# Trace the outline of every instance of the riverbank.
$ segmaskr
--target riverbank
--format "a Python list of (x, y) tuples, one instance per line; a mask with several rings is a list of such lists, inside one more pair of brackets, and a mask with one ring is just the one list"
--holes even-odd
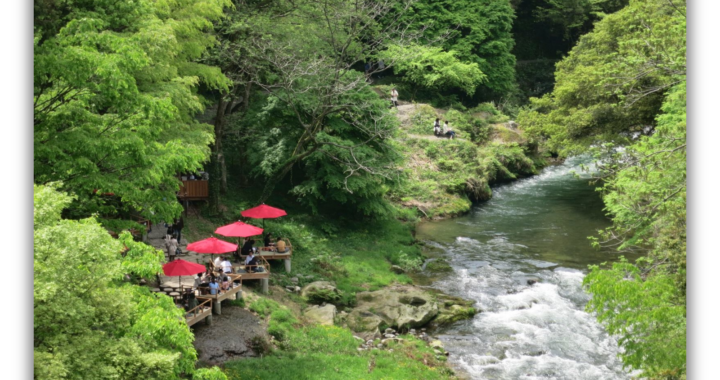
[[(511, 181), (535, 174), (548, 163), (537, 147), (527, 140), (517, 124), (490, 104), (486, 103), (469, 110), (439, 109), (426, 104), (402, 104), (395, 112), (401, 124), (393, 141), (394, 147), (404, 158), (402, 166), (404, 177), (399, 186), (388, 194), (388, 199), (403, 209), (406, 219), (437, 220), (462, 215), (469, 211), (473, 202), (486, 201), (492, 197), (491, 186), (497, 183)], [(457, 138), (451, 140), (434, 136), (432, 126), (436, 119), (447, 122), (457, 134)]]

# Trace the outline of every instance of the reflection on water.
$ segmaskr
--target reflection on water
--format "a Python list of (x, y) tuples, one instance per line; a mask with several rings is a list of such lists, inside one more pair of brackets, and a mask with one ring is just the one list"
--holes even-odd
[[(444, 221), (425, 223), (418, 227), (417, 238), (436, 248), (455, 270), (455, 275), (433, 279), (432, 286), (451, 294), (474, 300), (481, 311), (473, 320), (461, 321), (439, 331), (453, 362), (477, 379), (621, 379), (630, 378), (617, 357), (618, 348), (615, 340), (606, 333), (593, 317), (583, 311), (589, 297), (580, 287), (588, 265), (616, 259), (618, 254), (607, 250), (599, 251), (591, 248), (587, 237), (611, 224), (602, 211), (603, 203), (586, 178), (576, 178), (572, 172), (578, 171), (583, 158), (573, 158), (560, 165), (547, 168), (540, 175), (495, 188), (492, 200), (475, 207), (468, 216)], [(530, 279), (539, 281), (532, 285), (527, 285)]]

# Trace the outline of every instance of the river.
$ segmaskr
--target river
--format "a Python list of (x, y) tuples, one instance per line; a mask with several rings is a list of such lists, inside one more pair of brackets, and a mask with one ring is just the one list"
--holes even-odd
[[(446, 293), (473, 300), (481, 312), (472, 319), (458, 322), (435, 332), (451, 354), (450, 363), (475, 379), (631, 379), (631, 374), (624, 370), (617, 354), (619, 349), (616, 341), (583, 309), (590, 297), (581, 287), (588, 265), (617, 260), (617, 254), (609, 250), (593, 250), (587, 237), (611, 223), (603, 214), (603, 203), (593, 186), (588, 185), (588, 175), (581, 172), (579, 165), (588, 161), (582, 158), (570, 158), (562, 164), (545, 168), (539, 175), (495, 187), (490, 201), (475, 206), (469, 215), (448, 220), (424, 223), (418, 226), (416, 237), (426, 243), (432, 256), (445, 258), (453, 268), (453, 274), (422, 273), (420, 281)], [(538, 280), (536, 284), (528, 285), (528, 280)]]

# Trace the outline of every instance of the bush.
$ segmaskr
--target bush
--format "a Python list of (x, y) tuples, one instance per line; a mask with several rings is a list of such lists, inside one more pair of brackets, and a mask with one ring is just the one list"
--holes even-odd
[(402, 251), (400, 251), (397, 256), (397, 264), (404, 270), (408, 272), (416, 272), (420, 270), (423, 262), (423, 258), (418, 256), (413, 257)]
[(419, 106), (416, 110), (411, 113), (410, 118), (411, 128), (408, 130), (413, 133), (419, 134), (432, 135), (433, 133), (433, 126), (435, 119), (439, 117), (433, 107), (424, 104)]
[(218, 367), (214, 366), (215, 367), (197, 369), (193, 375), (192, 380), (229, 380), (223, 371)]
[(255, 312), (264, 318), (270, 315), (275, 311), (283, 307), (275, 301), (267, 298), (261, 297), (249, 305), (249, 309)]

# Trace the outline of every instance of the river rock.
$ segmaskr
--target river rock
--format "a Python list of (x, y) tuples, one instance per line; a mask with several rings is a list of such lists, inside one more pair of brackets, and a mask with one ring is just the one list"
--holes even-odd
[(528, 278), (526, 282), (527, 282), (527, 285), (532, 285), (540, 281), (539, 280), (538, 278)]
[(311, 322), (323, 325), (334, 325), (334, 321), (336, 314), (337, 310), (335, 306), (336, 305), (328, 304), (324, 306), (311, 306), (306, 309), (303, 315)]
[(432, 321), (433, 325), (446, 325), (460, 320), (473, 318), (476, 313), (479, 311), (473, 307), (473, 301), (463, 299), (459, 297), (438, 293), (437, 298), (439, 305), (439, 315)]
[(333, 302), (340, 299), (340, 294), (339, 292), (333, 283), (326, 281), (315, 281), (305, 286), (301, 291), (301, 296), (307, 299), (309, 302), (319, 304), (323, 302)]
[(397, 274), (401, 274), (405, 273), (405, 270), (401, 267), (397, 265), (392, 265), (391, 268), (392, 271)]
[(355, 331), (374, 331), (382, 325), (402, 329), (422, 326), (439, 314), (438, 306), (432, 294), (414, 286), (402, 285), (397, 285), (370, 292), (361, 292), (356, 295), (357, 305), (348, 316), (348, 326)]

